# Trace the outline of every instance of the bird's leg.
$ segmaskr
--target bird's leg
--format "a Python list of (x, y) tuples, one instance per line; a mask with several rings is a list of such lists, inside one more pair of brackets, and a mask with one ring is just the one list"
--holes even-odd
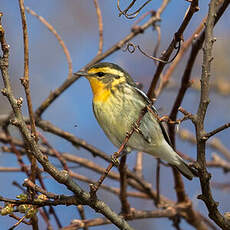
[(120, 158), (125, 156), (130, 152), (126, 150), (128, 149), (124, 149), (121, 153), (115, 152), (111, 157), (111, 162), (117, 167), (118, 167), (120, 163), (118, 158)]
[(111, 155), (111, 161), (113, 164), (114, 165), (117, 167), (118, 167), (120, 163), (118, 157), (121, 156), (117, 153), (119, 152), (115, 152), (115, 153)]
[(151, 143), (151, 138), (143, 133), (141, 129), (140, 128), (140, 124), (137, 124), (136, 121), (133, 125), (133, 130), (137, 133), (141, 135), (147, 143)]
[[(140, 127), (140, 122), (138, 125), (137, 122), (134, 122), (132, 126), (132, 130), (135, 132), (140, 134), (143, 135), (143, 134), (139, 127)], [(127, 138), (130, 134), (130, 132), (127, 132), (126, 135)]]
[(137, 122), (134, 123), (134, 127), (132, 127), (130, 131), (126, 133), (126, 136), (123, 143), (121, 145), (118, 151), (113, 154), (112, 157), (112, 161), (105, 170), (103, 174), (101, 176), (99, 180), (94, 184), (90, 185), (90, 195), (93, 197), (95, 197), (98, 189), (103, 182), (106, 177), (114, 165), (119, 165), (118, 157), (120, 156), (125, 149), (130, 137), (135, 131), (134, 129), (138, 130), (140, 125), (140, 121), (143, 117), (147, 111), (146, 107), (145, 106), (142, 110), (140, 115), (137, 121)]

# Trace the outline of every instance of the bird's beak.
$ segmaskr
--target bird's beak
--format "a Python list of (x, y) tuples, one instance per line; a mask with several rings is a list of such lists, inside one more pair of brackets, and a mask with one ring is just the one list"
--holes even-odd
[(88, 73), (83, 71), (79, 71), (73, 74), (76, 74), (74, 75), (83, 76), (87, 76), (91, 74)]
[(96, 75), (94, 73), (90, 73), (82, 71), (79, 71), (73, 74), (80, 76), (84, 76), (88, 78), (89, 77), (93, 77)]

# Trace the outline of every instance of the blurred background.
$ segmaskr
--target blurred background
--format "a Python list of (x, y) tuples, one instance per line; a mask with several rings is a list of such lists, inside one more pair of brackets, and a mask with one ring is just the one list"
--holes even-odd
[[(97, 18), (93, 0), (78, 1), (74, 0), (63, 1), (53, 0), (45, 1), (25, 0), (25, 5), (47, 20), (56, 30), (62, 38), (70, 52), (75, 72), (92, 60), (97, 55), (99, 38)], [(27, 20), (29, 36), (31, 92), (34, 110), (48, 96), (50, 92), (62, 84), (68, 75), (68, 67), (65, 55), (57, 40), (51, 32), (32, 15), (27, 14)], [(49, 108), (43, 115), (44, 120), (51, 120), (53, 124), (83, 139), (109, 154), (117, 150), (106, 137), (94, 118), (91, 103), (92, 95), (88, 80), (81, 78), (65, 91)], [(208, 132), (230, 121), (230, 102), (229, 98), (230, 92), (230, 46), (229, 42), (230, 30), (230, 15), (228, 9), (214, 30), (217, 41), (214, 45), (214, 61), (212, 67), (212, 76), (211, 101), (205, 123)], [(23, 76), (23, 43), (22, 28), (18, 1), (0, 0), (0, 10), (3, 14), (2, 22), (6, 32), (6, 38), (10, 48), (10, 75), (14, 90), (16, 96), (25, 98), (24, 91), (18, 79)], [(123, 17), (118, 17), (119, 12), (116, 6), (116, 1), (98, 0), (102, 12), (103, 22), (104, 41), (103, 52), (109, 48), (118, 41), (127, 35), (136, 19), (129, 20)], [(115, 63), (122, 67), (137, 81), (143, 83), (145, 92), (148, 89), (156, 67), (153, 61), (137, 51), (133, 53), (117, 51), (104, 60)], [(170, 1), (170, 3), (162, 15), (161, 28), (162, 38), (158, 56), (167, 48), (184, 17), (189, 3), (183, 0)], [(159, 97), (155, 105), (161, 114), (168, 114), (172, 107), (189, 53), (189, 49), (174, 73), (168, 87)], [(199, 101), (199, 78), (201, 73), (202, 51), (197, 59), (191, 76), (197, 84), (188, 90), (182, 105), (188, 111), (196, 113)], [(24, 173), (0, 173), (0, 195), (5, 197), (12, 198), (21, 193), (19, 189), (11, 184), (14, 180), (21, 184), (26, 177)], [(69, 152), (90, 159), (104, 167), (108, 164), (101, 159), (95, 158), (84, 149), (76, 149), (69, 143), (50, 134), (45, 133), (40, 130), (54, 147), (62, 152)], [(152, 54), (157, 40), (156, 32), (151, 27), (143, 33), (137, 36), (132, 42), (139, 45), (148, 53)], [(165, 219), (146, 219), (129, 222), (136, 229), (142, 229), (144, 223), (145, 229), (173, 229), (172, 222)], [(161, 193), (171, 199), (175, 199), (173, 179), (170, 168), (161, 167)], [(202, 201), (195, 198), (200, 192), (199, 180), (190, 181), (184, 180), (186, 191), (194, 203), (194, 207), (206, 215), (207, 211)], [(200, 9), (193, 17), (191, 22), (187, 28), (184, 35), (185, 40), (190, 37), (208, 11), (208, 1), (200, 1)], [(156, 160), (150, 156), (144, 154), (144, 178), (155, 186), (155, 174)], [(72, 219), (79, 217), (76, 207), (55, 207), (63, 225), (68, 225)], [(220, 212), (230, 211), (229, 191), (223, 191), (213, 189), (214, 199), (220, 203)], [(120, 212), (120, 203), (117, 197), (110, 193), (100, 190), (98, 196), (117, 212)], [(196, 146), (177, 137), (177, 149), (196, 159)], [(133, 199), (128, 199), (135, 209), (154, 210), (154, 204), (149, 200)], [(16, 157), (10, 154), (0, 153), (0, 166), (18, 167)], [(47, 175), (46, 182), (48, 191), (60, 194), (68, 194), (65, 188), (52, 180)], [(212, 181), (230, 183), (228, 176), (219, 169), (209, 169), (213, 174)], [(5, 114), (11, 111), (6, 98), (0, 95), (0, 113)], [(74, 166), (76, 171), (97, 181), (99, 175), (80, 167)], [(230, 149), (229, 136), (229, 129), (217, 135), (227, 149)], [(0, 223), (1, 229), (6, 229), (14, 224), (16, 220), (0, 216)], [(141, 11), (140, 16), (151, 9), (157, 10), (162, 1), (153, 1)], [(187, 129), (194, 134), (194, 128), (189, 120), (181, 124), (180, 129)], [(137, 156), (133, 153), (128, 156), (128, 167), (132, 170)], [(100, 216), (86, 206), (86, 217), (91, 218)], [(113, 225), (94, 227), (94, 229), (117, 229)], [(183, 221), (180, 228), (188, 230), (193, 228)], [(207, 148), (207, 158), (210, 159), (214, 151), (212, 148)], [(87, 184), (77, 181), (84, 189), (89, 190)], [(130, 1), (121, 2), (121, 9), (125, 8)], [(16, 229), (30, 229), (31, 227), (21, 225)], [(24, 113), (27, 117), (26, 103), (23, 103)], [(113, 181), (107, 180), (104, 182), (115, 186)], [(12, 129), (16, 136), (20, 137), (16, 130)], [(41, 220), (40, 225), (45, 228), (45, 224)], [(3, 85), (1, 78), (0, 83), (2, 89)]]

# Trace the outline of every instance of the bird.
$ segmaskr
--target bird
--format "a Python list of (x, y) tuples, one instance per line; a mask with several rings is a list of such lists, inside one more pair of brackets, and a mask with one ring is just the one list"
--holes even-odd
[(187, 164), (173, 149), (167, 132), (162, 123), (157, 119), (158, 115), (156, 108), (153, 106), (151, 101), (144, 92), (139, 89), (134, 81), (128, 73), (117, 64), (106, 62), (99, 62), (89, 67), (85, 70), (76, 72), (75, 74), (86, 77), (91, 85), (93, 96), (92, 104), (94, 114), (98, 123), (112, 143), (118, 148), (121, 146), (125, 139), (128, 131), (130, 131), (140, 116), (141, 111), (147, 106), (151, 106), (152, 112), (148, 111), (145, 113), (140, 121), (139, 126), (129, 139), (126, 146), (126, 150), (129, 151), (134, 150), (144, 152), (162, 160), (167, 162), (171, 166), (177, 168), (186, 178), (190, 180), (197, 175), (196, 170)]

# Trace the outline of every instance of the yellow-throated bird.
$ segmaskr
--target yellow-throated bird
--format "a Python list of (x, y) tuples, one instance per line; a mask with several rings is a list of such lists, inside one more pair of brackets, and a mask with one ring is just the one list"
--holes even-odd
[[(150, 104), (150, 101), (143, 91), (139, 90), (129, 74), (116, 64), (108, 63), (99, 63), (90, 67), (84, 72), (79, 71), (75, 74), (84, 76), (89, 80), (93, 93), (93, 109), (96, 119), (107, 136), (115, 146), (119, 148), (124, 141), (128, 130), (129, 132), (138, 119), (143, 108)], [(127, 148), (145, 152), (166, 161), (171, 165), (175, 167), (186, 177), (191, 180), (196, 175), (196, 171), (192, 168), (174, 151), (170, 145), (170, 141), (165, 129), (155, 116), (150, 112), (148, 111), (141, 120), (139, 128), (139, 132), (134, 132), (127, 144)], [(156, 109), (152, 106), (153, 111), (157, 114)]]

